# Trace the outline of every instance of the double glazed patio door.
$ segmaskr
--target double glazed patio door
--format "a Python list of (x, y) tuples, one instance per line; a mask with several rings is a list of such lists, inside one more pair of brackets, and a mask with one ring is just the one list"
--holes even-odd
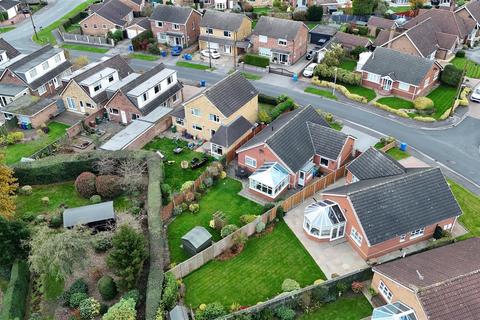
[(345, 224), (342, 224), (332, 227), (331, 232), (330, 239), (331, 241), (344, 237), (345, 233)]

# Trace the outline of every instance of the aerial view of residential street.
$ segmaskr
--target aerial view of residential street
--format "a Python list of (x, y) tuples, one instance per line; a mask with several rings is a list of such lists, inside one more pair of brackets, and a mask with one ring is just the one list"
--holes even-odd
[(0, 320), (480, 320), (480, 0), (0, 0)]

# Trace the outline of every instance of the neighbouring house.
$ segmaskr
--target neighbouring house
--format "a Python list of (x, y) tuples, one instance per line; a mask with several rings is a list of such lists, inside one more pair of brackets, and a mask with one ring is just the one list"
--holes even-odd
[(308, 184), (318, 172), (325, 173), (331, 172), (339, 168), (346, 163), (353, 155), (355, 138), (331, 128), (321, 115), (311, 106), (306, 106), (281, 115), (237, 150), (238, 166), (251, 173), (249, 177), (249, 190), (253, 193), (271, 201), (277, 198), (288, 188), (302, 187)]
[(183, 98), (182, 90), (183, 86), (178, 80), (176, 71), (165, 67), (163, 62), (142, 74), (133, 73), (111, 86), (107, 87), (106, 91), (109, 98), (108, 102), (104, 106), (111, 121), (127, 124), (141, 117), (145, 117), (158, 108), (166, 108), (171, 109), (182, 102)]
[(76, 226), (86, 226), (98, 230), (107, 230), (114, 226), (116, 218), (113, 203), (113, 201), (104, 202), (75, 208), (68, 208), (63, 211), (63, 222), (64, 228), (72, 228)]
[(467, 20), (472, 19), (475, 23), (475, 28), (476, 32), (474, 40), (474, 43), (479, 40), (480, 32), (480, 2), (478, 1), (470, 1), (465, 4), (466, 5), (461, 6), (455, 11), (455, 15), (462, 18), (462, 19)]
[(398, 27), (397, 23), (393, 20), (388, 19), (376, 16), (371, 16), (367, 24), (368, 30), (368, 34), (371, 36), (376, 37), (381, 30), (389, 30), (393, 28), (394, 29)]
[(252, 51), (262, 56), (268, 57), (272, 63), (291, 65), (298, 61), (302, 57), (306, 54), (308, 45), (308, 35), (309, 29), (303, 22), (264, 16), (261, 16), (256, 25), (250, 38), (252, 45)]
[[(387, 304), (373, 310), (372, 320), (390, 319), (440, 320), (451, 320), (455, 319), (476, 320), (480, 312), (480, 297), (478, 293), (478, 285), (480, 281), (480, 238), (473, 238), (437, 248), (373, 267), (373, 277), (371, 286)], [(390, 312), (395, 312), (391, 318), (384, 317)]]
[(71, 64), (66, 58), (63, 49), (59, 48), (55, 48), (50, 45), (47, 45), (27, 55), (21, 55), (11, 60), (6, 64), (0, 77), (0, 83), (5, 84), (26, 85), (29, 89), (29, 94), (40, 96), (47, 96), (55, 94), (57, 90), (61, 88), (62, 84), (61, 79), (71, 73)]
[[(328, 241), (344, 237), (363, 259), (370, 260), (401, 249), (431, 238), (437, 226), (447, 231), (452, 231), (457, 219), (462, 213), (440, 168), (405, 168), (397, 162), (382, 155), (380, 150), (370, 149), (358, 157), (347, 166), (348, 174), (351, 183), (321, 192), (322, 202), (332, 203), (338, 205), (343, 219), (339, 219), (330, 225), (326, 225), (326, 230), (309, 228), (308, 221), (304, 220), (304, 230), (311, 238)], [(333, 228), (337, 230), (335, 234), (331, 232)]]
[(37, 96), (27, 95), (23, 95), (6, 106), (0, 108), (0, 112), (2, 112), (6, 120), (11, 120), (15, 118), (18, 126), (25, 129), (28, 128), (38, 128), (47, 123), (52, 118), (58, 114), (58, 110), (56, 101), (52, 99), (43, 99)]
[(126, 27), (127, 36), (130, 40), (134, 38), (143, 32), (148, 31), (146, 30), (151, 30), (151, 25), (149, 19), (146, 17), (142, 17), (138, 18), (134, 18), (130, 24)]
[(106, 36), (110, 32), (114, 32), (118, 30), (123, 31), (132, 21), (134, 17), (132, 8), (125, 4), (120, 0), (109, 0), (108, 2), (104, 2), (101, 4), (91, 8), (92, 13), (87, 17), (81, 21), (79, 23), (81, 27), (82, 34), (96, 36)]
[(362, 85), (376, 90), (382, 95), (393, 95), (412, 100), (419, 96), (424, 96), (428, 94), (432, 88), (438, 84), (439, 80), (439, 75), (442, 68), (436, 61), (421, 57), (407, 54), (387, 48), (377, 47), (363, 65), (360, 71), (362, 75)]
[(273, 2), (272, 0), (249, 0), (248, 3), (254, 7), (271, 7)]
[(14, 0), (0, 0), (0, 12), (5, 13), (7, 20), (10, 19), (14, 18), (18, 13), (20, 9), (20, 1)]
[(26, 55), (23, 55), (15, 48), (5, 40), (2, 38), (0, 38), (0, 70), (4, 69), (6, 65), (10, 64), (12, 60), (17, 59), (19, 59)]
[(351, 51), (357, 47), (363, 47), (368, 48), (372, 45), (372, 41), (368, 38), (351, 34), (339, 31), (338, 31), (333, 38), (331, 43), (341, 44), (343, 48), (347, 51)]
[(0, 83), (0, 106), (3, 107), (7, 105), (20, 97), (24, 95), (27, 95), (29, 91), (28, 86), (24, 85), (20, 85), (7, 83)]
[(245, 39), (252, 33), (252, 22), (250, 18), (242, 14), (223, 12), (212, 10), (206, 10), (201, 20), (200, 27), (199, 46), (200, 50), (209, 49), (217, 49), (220, 54), (238, 57), (239, 53), (243, 52), (249, 47), (250, 43)]
[[(146, 0), (121, 0), (121, 2), (128, 6), (135, 12), (141, 13), (143, 9), (144, 9), (146, 4)], [(112, 0), (108, 0), (110, 1)], [(105, 0), (104, 2), (106, 2)]]
[(123, 80), (129, 75), (135, 72), (120, 55), (116, 55), (110, 58), (105, 58), (100, 61), (91, 63), (83, 68), (77, 70), (70, 75), (62, 79), (64, 88), (60, 95), (62, 99), (67, 111), (85, 114), (92, 114), (102, 109), (108, 100), (106, 89), (111, 86)]
[(334, 36), (337, 33), (338, 29), (332, 26), (331, 26), (319, 24), (309, 31), (310, 37), (310, 43), (315, 45), (322, 46), (323, 46), (331, 40)]
[(200, 34), (200, 22), (202, 18), (201, 13), (196, 10), (189, 7), (183, 7), (167, 5), (157, 5), (154, 10), (150, 18), (151, 27), (153, 34), (157, 39), (159, 43), (164, 43), (173, 46), (179, 45), (183, 47), (187, 47), (196, 43)]

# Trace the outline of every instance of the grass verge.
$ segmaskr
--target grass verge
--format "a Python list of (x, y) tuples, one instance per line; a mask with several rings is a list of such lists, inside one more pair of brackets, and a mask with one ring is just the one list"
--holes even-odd
[(110, 50), (106, 48), (102, 48), (91, 46), (86, 45), (68, 44), (63, 44), (62, 47), (63, 48), (72, 50), (90, 52), (97, 53), (101, 53), (103, 54), (109, 51)]
[(372, 100), (376, 97), (376, 94), (374, 90), (360, 86), (358, 86), (342, 84), (344, 86), (348, 89), (351, 93), (359, 95), (364, 97), (367, 98), (368, 102)]
[(132, 53), (128, 55), (129, 58), (134, 59), (149, 61), (155, 61), (159, 59), (159, 56), (145, 54), (139, 53)]
[(460, 237), (460, 239), (464, 239), (472, 237), (476, 237), (480, 236), (480, 197), (476, 195), (469, 190), (465, 188), (459, 184), (449, 179), (448, 182), (455, 197), (458, 203), (462, 210), (463, 214), (460, 216), (459, 221), (467, 228), (469, 232), (465, 235)]
[(313, 94), (325, 97), (329, 99), (337, 100), (337, 97), (330, 91), (321, 89), (314, 87), (308, 87), (304, 89), (304, 92)]
[(453, 87), (442, 84), (429, 93), (427, 96), (429, 98), (434, 102), (435, 110), (434, 114), (432, 116), (437, 119), (441, 117), (446, 110), (453, 106), (456, 97), (457, 89)]
[(5, 33), (7, 32), (15, 29), (15, 27), (1, 27), (0, 29), (0, 33)]
[(175, 65), (182, 67), (190, 68), (200, 70), (216, 70), (213, 67), (210, 69), (210, 67), (205, 65), (194, 63), (183, 61), (179, 61), (175, 63), (177, 64)]
[(338, 66), (342, 69), (348, 70), (349, 71), (353, 71), (356, 69), (357, 63), (356, 61), (351, 59), (346, 58), (342, 60), (340, 66)]
[(385, 97), (378, 99), (377, 102), (388, 106), (394, 109), (413, 109), (414, 105), (412, 101), (410, 101), (397, 97)]

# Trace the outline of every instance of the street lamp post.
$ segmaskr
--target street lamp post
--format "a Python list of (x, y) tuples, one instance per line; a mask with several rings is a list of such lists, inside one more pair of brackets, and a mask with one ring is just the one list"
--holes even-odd
[(338, 68), (336, 66), (335, 68), (334, 81), (333, 92), (332, 92), (334, 96), (335, 94), (336, 85), (337, 77), (337, 72)]
[(39, 39), (36, 28), (35, 23), (34, 25), (33, 14), (31, 12), (29, 4), (28, 4), (26, 0), (25, 3), (27, 6), (28, 11), (30, 16), (30, 18), (32, 25), (35, 35), (35, 36), (38, 42)]
[(207, 25), (206, 29), (207, 33), (207, 44), (208, 50), (209, 64), (209, 68), (212, 69), (211, 55), (210, 42), (210, 29)]
[(465, 82), (464, 80), (466, 72), (467, 65), (466, 62), (462, 71), (461, 80), (459, 84), (457, 89), (457, 93), (455, 101), (450, 110), (449, 117), (453, 116), (455, 103), (459, 98), (462, 90), (463, 85)]

